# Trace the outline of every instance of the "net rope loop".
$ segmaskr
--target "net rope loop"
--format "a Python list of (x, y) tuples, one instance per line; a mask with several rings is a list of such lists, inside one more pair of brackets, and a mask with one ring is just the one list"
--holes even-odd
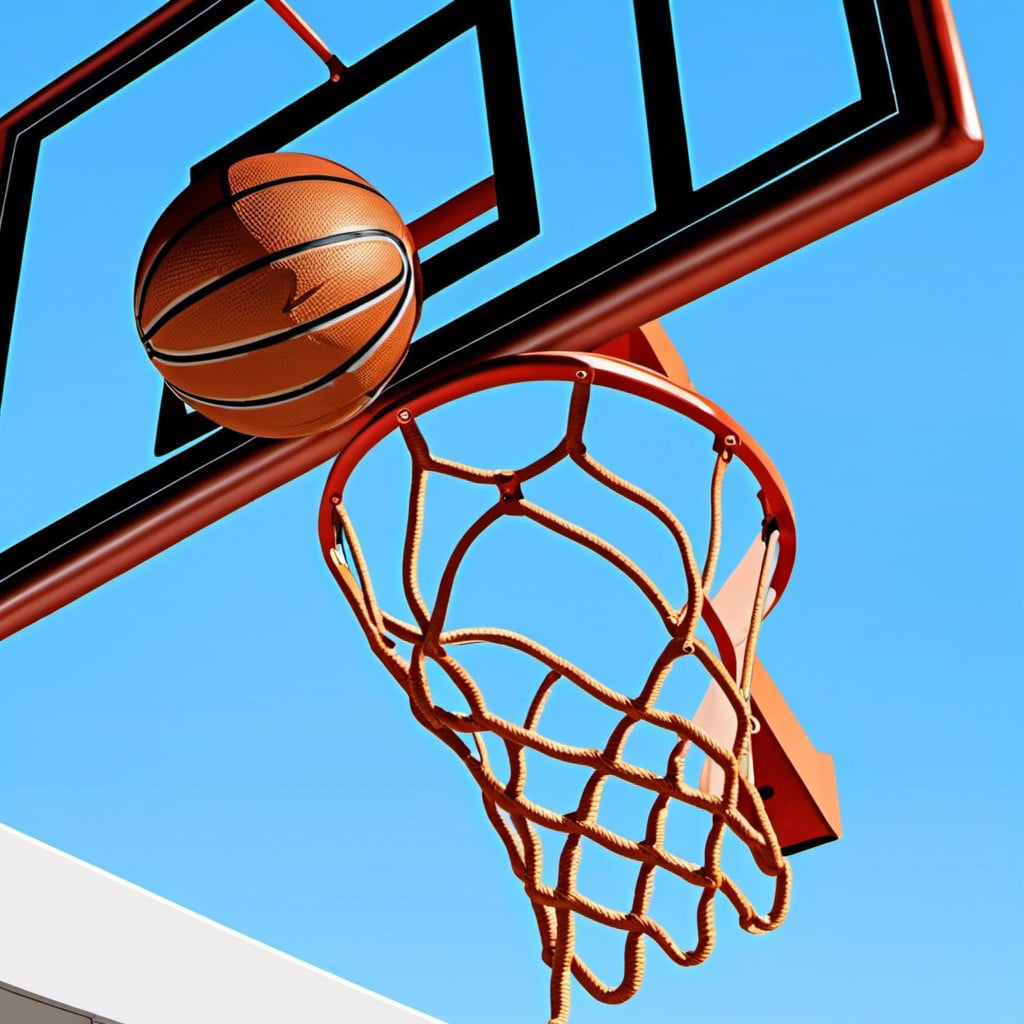
[[(328, 563), (373, 651), (408, 697), (413, 716), (457, 755), (479, 787), (486, 812), (530, 901), (540, 933), (542, 959), (551, 969), (551, 1024), (565, 1024), (569, 1016), (571, 978), (602, 1003), (622, 1003), (637, 993), (644, 975), (645, 940), (650, 939), (678, 966), (696, 966), (708, 958), (714, 944), (716, 898), (720, 895), (735, 910), (740, 928), (755, 934), (775, 929), (786, 915), (792, 878), (751, 773), (751, 681), (761, 623), (781, 595), (792, 568), (796, 534), (789, 499), (774, 467), (740, 427), (703, 397), (649, 370), (604, 355), (545, 353), (499, 359), (375, 414), (342, 451), (330, 475), (321, 518), (321, 538)], [(447, 627), (448, 615), (457, 574), (474, 543), (505, 516), (519, 516), (599, 557), (628, 579), (654, 608), (665, 630), (664, 644), (637, 693), (628, 695), (610, 687), (532, 638), (498, 627)], [(713, 434), (708, 547), (700, 559), (682, 522), (663, 502), (601, 464), (588, 451), (583, 435), (594, 385), (614, 388), (660, 404), (704, 427)], [(571, 386), (565, 433), (547, 453), (521, 468), (493, 470), (453, 462), (432, 452), (417, 419), (437, 406), (486, 388), (533, 380), (563, 380)], [(529, 483), (565, 460), (659, 521), (673, 539), (686, 585), (686, 603), (675, 606), (632, 559), (595, 533), (529, 500)], [(412, 621), (397, 617), (379, 606), (365, 559), (342, 496), (347, 479), (365, 453), (397, 427), (412, 460), (401, 583)], [(462, 533), (444, 566), (432, 606), (418, 582), (428, 481), (433, 473), (496, 489), (495, 501)], [(755, 570), (725, 584), (742, 583), (742, 601), (719, 602), (713, 596), (722, 544), (723, 486), (728, 468), (738, 458), (756, 478), (763, 517), (747, 560)], [(480, 684), (454, 654), (461, 645), (484, 642), (520, 652), (536, 661), (541, 678), (522, 721), (513, 721), (492, 711)], [(584, 747), (555, 740), (543, 732), (545, 707), (555, 687), (572, 686), (615, 713), (616, 723), (600, 746)], [(589, 842), (635, 864), (635, 884), (629, 909), (613, 908), (588, 897), (578, 885), (581, 859)], [(526, 754), (531, 753), (589, 770), (577, 804), (568, 813), (539, 804), (526, 795)], [(659, 870), (694, 886), (696, 940), (684, 949), (649, 912)], [(606, 984), (575, 951), (578, 916), (623, 932), (622, 978)], [(622, 836), (597, 821), (606, 784), (613, 779), (631, 786), (648, 807), (643, 835)], [(694, 659), (708, 679), (708, 695), (692, 718), (657, 705), (672, 666), (684, 658)], [(729, 834), (744, 844), (758, 870), (773, 882), (771, 905), (760, 912), (722, 867), (723, 846)], [(675, 803), (707, 813), (707, 832), (700, 862), (685, 860), (665, 847), (666, 819)], [(627, 739), (640, 722), (675, 737), (663, 772), (632, 764), (623, 757)], [(466, 711), (451, 711), (435, 701), (428, 673), (439, 669), (465, 701)], [(555, 885), (542, 881), (544, 841), (561, 840)], [(687, 756), (705, 757), (699, 787), (683, 780)], [(487, 737), (503, 745), (509, 771), (499, 774), (488, 753)], [(729, 728), (705, 710), (709, 703), (728, 708)], [(701, 622), (708, 626), (712, 644), (697, 633)]]

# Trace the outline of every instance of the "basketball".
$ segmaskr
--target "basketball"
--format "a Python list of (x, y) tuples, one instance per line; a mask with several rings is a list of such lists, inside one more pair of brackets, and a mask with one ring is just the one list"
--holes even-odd
[(299, 437), (339, 425), (374, 399), (400, 365), (418, 320), (421, 300), (419, 264), (410, 232), (390, 202), (358, 174), (330, 160), (305, 154), (273, 153), (249, 157), (192, 182), (161, 215), (142, 250), (135, 286), (135, 321), (147, 355), (178, 397), (216, 423), (242, 433), (267, 437)]

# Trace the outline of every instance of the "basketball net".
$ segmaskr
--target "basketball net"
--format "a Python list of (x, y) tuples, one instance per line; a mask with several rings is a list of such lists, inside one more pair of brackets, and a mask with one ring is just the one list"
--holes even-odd
[[(702, 964), (714, 946), (716, 905), (723, 900), (734, 909), (741, 929), (758, 934), (778, 927), (787, 912), (791, 874), (753, 778), (750, 740), (757, 725), (751, 710), (751, 684), (760, 625), (789, 579), (795, 541), (792, 512), (783, 486), (771, 464), (741, 428), (701, 396), (658, 373), (602, 354), (548, 353), (502, 358), (380, 412), (342, 451), (329, 480), (321, 523), (327, 561), (375, 654), (406, 693), (415, 719), (453, 751), (479, 786), (484, 808), (532, 905), (540, 934), (543, 960), (551, 969), (551, 1023), (568, 1021), (572, 977), (598, 1001), (620, 1004), (637, 993), (643, 978), (645, 940), (650, 939), (681, 967)], [(619, 571), (649, 600), (664, 628), (664, 644), (637, 693), (621, 693), (526, 635), (496, 627), (449, 628), (448, 615), (455, 582), (466, 555), (483, 534), (506, 516), (519, 516), (588, 551)], [(588, 453), (584, 435), (593, 388), (612, 387), (666, 407), (708, 430), (710, 527), (707, 549), (699, 558), (683, 525), (665, 504), (604, 466)], [(570, 385), (566, 432), (542, 458), (515, 470), (483, 469), (445, 459), (433, 451), (417, 420), (430, 409), (485, 388), (529, 380), (561, 380)], [(362, 456), (394, 428), (400, 431), (411, 460), (411, 483), (403, 559), (403, 587), (413, 621), (398, 617), (379, 606), (361, 546), (343, 500), (345, 483)], [(686, 586), (686, 601), (674, 605), (628, 556), (597, 535), (529, 500), (530, 484), (565, 460), (660, 523), (673, 540)], [(432, 603), (421, 588), (419, 570), (428, 478), (435, 473), (494, 490), (495, 500), (458, 540), (443, 570)], [(536, 661), (538, 682), (523, 720), (503, 718), (489, 706), (485, 688), (460, 661), (460, 645), (482, 642), (520, 652)], [(756, 478), (763, 515), (750, 551), (715, 597), (722, 541), (723, 481), (737, 460)], [(558, 687), (572, 687), (614, 712), (615, 726), (591, 748), (558, 742), (545, 733), (545, 705)], [(579, 886), (579, 866), (587, 844), (595, 844), (635, 864), (635, 884), (629, 908), (614, 908), (590, 898)], [(575, 808), (566, 813), (536, 802), (526, 794), (526, 753), (584, 767), (588, 774)], [(649, 912), (658, 872), (675, 876), (695, 888), (695, 942), (684, 949)], [(576, 953), (576, 918), (582, 916), (623, 934), (622, 978), (607, 984)], [(643, 835), (625, 836), (598, 822), (603, 790), (610, 779), (630, 785), (647, 810)], [(723, 844), (729, 834), (742, 842), (774, 891), (767, 911), (759, 911), (722, 867)], [(666, 678), (681, 658), (698, 664), (709, 685), (692, 719), (658, 704)], [(707, 830), (700, 862), (688, 861), (669, 850), (665, 840), (667, 814), (676, 803), (706, 812)], [(623, 755), (628, 738), (640, 722), (663, 732), (672, 751), (662, 773), (632, 763)], [(432, 694), (428, 670), (440, 670), (461, 694), (468, 711), (448, 711)], [(560, 843), (556, 884), (543, 882), (543, 840)], [(704, 757), (699, 786), (684, 782), (686, 758)], [(488, 754), (486, 737), (503, 745), (509, 770), (503, 772)]]

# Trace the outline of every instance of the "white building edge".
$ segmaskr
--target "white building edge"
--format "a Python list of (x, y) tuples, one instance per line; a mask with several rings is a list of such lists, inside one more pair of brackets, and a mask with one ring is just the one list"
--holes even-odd
[(437, 1024), (441, 1022), (253, 940), (10, 828), (0, 825), (0, 1023), (5, 1024)]

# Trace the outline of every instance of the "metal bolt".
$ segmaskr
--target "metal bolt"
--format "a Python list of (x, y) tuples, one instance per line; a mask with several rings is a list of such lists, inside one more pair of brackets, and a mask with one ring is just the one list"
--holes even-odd
[(398, 412), (397, 417), (400, 422), (408, 422), (412, 419), (411, 414), (408, 409), (403, 409)]
[(587, 379), (589, 375), (586, 370), (581, 369), (581, 370), (576, 371), (575, 375), (576, 379), (582, 381)]
[(729, 434), (724, 437), (723, 442), (726, 447), (735, 447), (739, 445), (739, 439), (733, 434)]
[(341, 504), (341, 497), (338, 495), (331, 495), (330, 500), (331, 504), (336, 506)]

